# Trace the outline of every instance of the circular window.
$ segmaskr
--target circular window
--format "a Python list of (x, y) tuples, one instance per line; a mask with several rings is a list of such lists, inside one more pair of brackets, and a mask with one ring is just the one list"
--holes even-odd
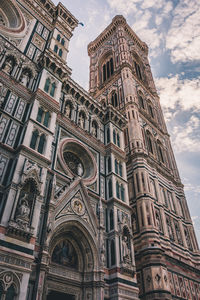
[(9, 0), (1, 0), (0, 3), (0, 32), (4, 33), (6, 35), (12, 36), (17, 38), (22, 36), (25, 34), (26, 24), (24, 17), (21, 11), (15, 1)]
[(82, 143), (78, 141), (73, 139), (68, 138), (64, 140), (63, 140), (60, 145), (59, 156), (60, 161), (63, 168), (67, 170), (71, 175), (72, 176), (80, 176), (85, 183), (90, 183), (90, 184), (96, 180), (97, 170), (96, 162), (93, 155), (88, 148), (85, 147)]

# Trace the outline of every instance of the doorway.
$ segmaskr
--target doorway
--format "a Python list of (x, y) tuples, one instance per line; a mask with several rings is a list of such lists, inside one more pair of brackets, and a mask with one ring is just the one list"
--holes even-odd
[(75, 300), (75, 296), (70, 294), (67, 294), (55, 291), (50, 291), (50, 292), (47, 297), (47, 300)]

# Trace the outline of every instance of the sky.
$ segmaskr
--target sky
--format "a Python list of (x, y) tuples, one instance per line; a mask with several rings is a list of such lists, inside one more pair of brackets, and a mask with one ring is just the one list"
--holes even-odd
[[(126, 18), (127, 22), (142, 41), (146, 42), (149, 48), (149, 59), (156, 86), (159, 94), (162, 107), (170, 136), (182, 182), (184, 184), (186, 197), (198, 240), (200, 245), (200, 126), (200, 0), (194, 0), (86, 0), (60, 0), (66, 7), (84, 26), (79, 25), (75, 30), (70, 43), (68, 58), (67, 63), (72, 69), (72, 78), (76, 81), (84, 88), (88, 91), (89, 75), (89, 58), (87, 52), (87, 45), (99, 35), (112, 20), (115, 15), (122, 15)], [(57, 0), (52, 1), (57, 4)]]

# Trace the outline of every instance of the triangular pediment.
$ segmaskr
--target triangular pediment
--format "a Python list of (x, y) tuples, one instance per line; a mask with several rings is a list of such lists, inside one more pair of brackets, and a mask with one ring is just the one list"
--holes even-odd
[(87, 192), (87, 188), (83, 184), (81, 179), (77, 179), (76, 181), (72, 183), (70, 187), (62, 194), (62, 197), (58, 201), (55, 206), (54, 215), (54, 219), (55, 225), (65, 222), (70, 219), (71, 221), (74, 217), (74, 220), (80, 219), (87, 227), (90, 226), (92, 230), (95, 235), (97, 234), (97, 225), (98, 227), (97, 219), (92, 206)]

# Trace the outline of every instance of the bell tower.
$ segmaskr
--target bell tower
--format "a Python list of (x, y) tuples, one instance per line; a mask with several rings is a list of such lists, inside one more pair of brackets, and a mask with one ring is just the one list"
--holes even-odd
[(186, 290), (188, 280), (186, 272), (189, 263), (193, 268), (190, 276), (194, 282), (199, 277), (197, 267), (199, 263), (199, 251), (191, 219), (170, 141), (151, 71), (148, 59), (148, 46), (140, 40), (127, 23), (123, 16), (115, 16), (108, 27), (92, 42), (88, 46), (88, 53), (90, 57), (90, 75), (89, 92), (104, 108), (112, 106), (127, 117), (127, 126), (124, 132), (124, 137), (127, 160), (127, 171), (129, 191), (129, 199), (132, 210), (132, 224), (138, 283), (141, 299), (174, 299), (175, 296), (189, 299), (191, 292)]

